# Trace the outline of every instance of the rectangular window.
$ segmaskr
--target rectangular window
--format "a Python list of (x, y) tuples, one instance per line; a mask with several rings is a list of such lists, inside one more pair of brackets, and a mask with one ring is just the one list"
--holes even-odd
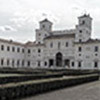
[(66, 47), (68, 47), (68, 42), (66, 42)]
[(79, 42), (82, 42), (82, 39), (79, 39)]
[(22, 49), (22, 53), (24, 53), (24, 51), (26, 50)]
[(82, 33), (82, 30), (79, 30), (80, 33)]
[(95, 52), (98, 52), (98, 48), (99, 50), (98, 46), (95, 46)]
[(32, 50), (28, 49), (28, 53), (31, 53), (31, 51)]
[(50, 43), (50, 47), (52, 48), (53, 47), (53, 43)]
[(40, 61), (38, 61), (38, 67), (40, 67)]
[(10, 51), (10, 47), (8, 45), (7, 47), (7, 51)]
[(42, 52), (41, 51), (41, 49), (38, 49), (38, 53)]
[(20, 48), (17, 48), (17, 52), (20, 52)]
[(1, 45), (1, 49), (3, 52), (4, 48), (4, 45)]
[(1, 65), (4, 65), (4, 61), (5, 60), (1, 59)]
[(13, 48), (12, 46), (12, 52), (16, 51), (15, 50), (14, 46)]
[(14, 65), (15, 61), (13, 59), (12, 61), (12, 67), (14, 67)]
[(45, 60), (44, 65), (47, 66), (47, 62)]
[(72, 62), (72, 67), (74, 67), (74, 62)]
[(25, 63), (23, 59), (22, 61), (22, 66), (24, 66), (24, 62)]
[(30, 66), (30, 61), (28, 61), (27, 64), (27, 66)]
[(39, 44), (41, 44), (40, 40), (38, 43)]
[(45, 28), (45, 25), (42, 25), (42, 28)]
[(17, 66), (19, 66), (19, 60), (17, 60)]
[(58, 49), (60, 49), (61, 44), (62, 43), (58, 42)]
[(80, 60), (78, 63), (78, 67), (81, 67), (82, 65)]
[(94, 62), (94, 67), (96, 67), (97, 69), (98, 65), (98, 62), (96, 62), (98, 61)]
[(51, 59), (49, 61), (49, 67), (53, 66), (54, 65), (54, 61), (55, 60)]
[(79, 47), (78, 50), (80, 53), (82, 51), (82, 47)]
[(8, 58), (7, 63), (8, 67), (10, 63), (9, 59)]
[(69, 68), (70, 64), (70, 60), (68, 59), (65, 59), (64, 61), (66, 67), (66, 64)]

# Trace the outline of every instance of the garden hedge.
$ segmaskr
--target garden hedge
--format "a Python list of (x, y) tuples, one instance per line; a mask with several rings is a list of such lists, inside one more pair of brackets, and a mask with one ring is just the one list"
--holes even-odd
[(35, 80), (33, 81), (21, 82), (14, 84), (10, 84), (0, 85), (0, 100), (13, 100), (15, 99), (20, 100), (18, 99), (22, 98), (35, 95), (38, 94), (50, 91), (63, 88), (72, 86), (85, 83), (97, 80), (99, 79), (99, 75), (98, 74), (95, 74), (91, 75), (87, 75), (77, 76), (71, 77), (67, 78), (69, 77), (64, 77), (49, 79)]

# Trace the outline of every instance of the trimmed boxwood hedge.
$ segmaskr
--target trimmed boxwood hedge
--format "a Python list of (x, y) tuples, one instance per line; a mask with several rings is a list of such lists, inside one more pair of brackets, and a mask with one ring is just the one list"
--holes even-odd
[(58, 73), (54, 74), (46, 74), (48, 75), (43, 74), (39, 74), (33, 75), (34, 74), (28, 75), (26, 75), (22, 76), (24, 75), (20, 76), (16, 76), (4, 77), (0, 77), (0, 84), (4, 84), (14, 82), (19, 82), (31, 80), (43, 79), (52, 78), (62, 77), (63, 76), (62, 72), (61, 74), (56, 74)]
[(37, 73), (45, 74), (46, 72), (41, 70), (29, 68), (0, 68), (0, 73), (4, 73), (8, 74), (6, 73), (11, 74), (12, 73), (17, 74), (15, 73), (20, 74), (39, 74)]
[[(13, 73), (12, 76), (2, 77), (0, 77), (0, 84), (4, 84), (14, 82), (19, 82), (31, 80), (44, 79), (51, 78), (55, 78), (59, 77), (68, 76), (74, 75), (77, 76), (75, 75), (79, 76), (80, 74), (80, 73), (77, 72), (73, 74), (74, 73), (68, 72), (70, 73), (66, 72), (54, 72), (56, 73), (46, 74), (27, 74), (23, 75), (13, 76)], [(98, 72), (93, 72), (89, 73), (89, 71), (87, 74), (93, 74)], [(81, 75), (87, 75), (85, 74), (87, 73), (83, 73), (81, 72)]]
[(18, 74), (44, 74), (48, 73), (46, 74), (51, 73), (64, 73), (68, 75), (81, 75), (89, 74), (93, 73), (91, 74), (96, 73), (100, 73), (100, 70), (85, 70), (81, 69), (83, 70), (79, 69), (52, 69), (38, 68), (33, 69), (31, 68), (0, 68), (0, 73), (4, 73), (8, 74), (6, 73), (11, 74), (11, 73)]
[(98, 74), (93, 74), (95, 75), (85, 75), (77, 77), (69, 78), (57, 78), (52, 80), (48, 79), (45, 79), (43, 82), (43, 80), (35, 82), (34, 81), (30, 82), (24, 82), (10, 85), (8, 84), (7, 86), (7, 84), (2, 87), (1, 85), (0, 90), (0, 100), (11, 100), (18, 99), (29, 96), (35, 95), (37, 94), (46, 92), (62, 88), (67, 87), (73, 86), (76, 85), (85, 83), (93, 81), (100, 79), (99, 78)]
[[(4, 84), (14, 82), (19, 82), (31, 80), (43, 79), (52, 78), (67, 76), (71, 76), (75, 75), (73, 76), (85, 75), (90, 74), (99, 73), (100, 71), (96, 70), (77, 70), (65, 69), (67, 70), (63, 69), (23, 69), (9, 68), (0, 68), (0, 73), (4, 74), (7, 73), (5, 74), (9, 73), (7, 74), (12, 74), (12, 76), (6, 76), (8, 77), (4, 76), (6, 77), (0, 77), (0, 84)], [(17, 76), (13, 76), (13, 72), (15, 75), (16, 73), (20, 75)]]

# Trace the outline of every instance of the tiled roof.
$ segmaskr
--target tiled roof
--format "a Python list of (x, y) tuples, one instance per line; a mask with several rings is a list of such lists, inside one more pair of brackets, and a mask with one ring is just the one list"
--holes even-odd
[(89, 14), (85, 14), (79, 17), (78, 18), (90, 17), (92, 19)]
[(34, 42), (28, 41), (29, 42), (25, 43), (25, 46), (29, 46), (34, 45)]
[(36, 46), (44, 46), (44, 44), (36, 44), (36, 42), (33, 42), (29, 41), (25, 44), (26, 48), (27, 46), (31, 47)]
[(66, 38), (74, 38), (75, 36), (74, 32), (73, 34), (68, 34), (56, 35), (52, 35), (45, 38), (46, 39), (53, 39)]
[(53, 23), (51, 22), (46, 18), (47, 19), (45, 19), (41, 21), (40, 22), (40, 23), (44, 22), (48, 22)]
[(12, 41), (12, 40), (0, 39), (0, 42), (11, 44), (16, 45), (24, 46), (24, 44), (19, 42)]
[(44, 46), (44, 44), (36, 44), (36, 42), (33, 42), (29, 41), (26, 43), (25, 44), (23, 43), (12, 41), (13, 40), (0, 39), (0, 42), (9, 44), (21, 46), (27, 47), (30, 46), (28, 47), (37, 46)]
[(90, 39), (85, 42), (75, 42), (75, 44), (89, 44), (96, 43), (100, 43), (100, 40), (98, 39)]

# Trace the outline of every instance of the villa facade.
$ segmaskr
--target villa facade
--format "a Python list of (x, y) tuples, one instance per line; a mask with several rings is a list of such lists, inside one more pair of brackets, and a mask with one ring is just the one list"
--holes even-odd
[(30, 41), (24, 44), (22, 43), (15, 42), (11, 40), (0, 39), (0, 67), (6, 67), (25, 68), (38, 68), (36, 67), (43, 68), (60, 68), (79, 69), (100, 69), (100, 40), (98, 39), (93, 39), (91, 38), (92, 26), (92, 18), (88, 15), (85, 14), (79, 17), (78, 18), (78, 25), (75, 26), (75, 29), (59, 31), (53, 31), (52, 28), (53, 23), (51, 22), (47, 19), (45, 19), (39, 23), (39, 29), (36, 29), (36, 39), (34, 42), (30, 42)]

